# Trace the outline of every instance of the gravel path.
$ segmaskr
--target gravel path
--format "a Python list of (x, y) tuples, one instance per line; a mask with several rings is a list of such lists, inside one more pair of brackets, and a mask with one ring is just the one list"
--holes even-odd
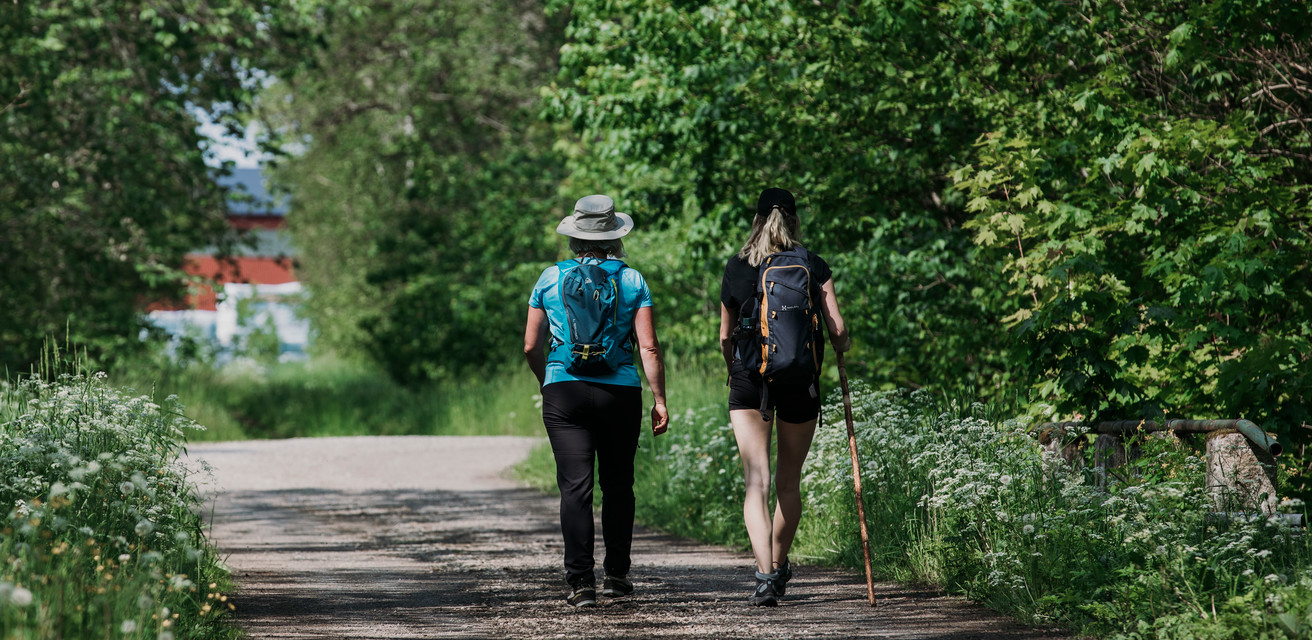
[(635, 536), (632, 574), (638, 592), (631, 598), (602, 601), (596, 609), (575, 611), (565, 606), (556, 499), (522, 487), (504, 477), (504, 470), (522, 459), (538, 439), (503, 437), (352, 437), (193, 444), (189, 455), (213, 467), (213, 478), (203, 486), (213, 510), (213, 540), (225, 555), (240, 587), (234, 598), (237, 624), (253, 638), (397, 639), (402, 638), (838, 638), (1043, 639), (1064, 637), (1058, 632), (1025, 628), (977, 606), (925, 590), (877, 583), (878, 608), (867, 607), (863, 576), (849, 571), (800, 566), (785, 602), (773, 610), (747, 607), (751, 561), (749, 555), (640, 529)]

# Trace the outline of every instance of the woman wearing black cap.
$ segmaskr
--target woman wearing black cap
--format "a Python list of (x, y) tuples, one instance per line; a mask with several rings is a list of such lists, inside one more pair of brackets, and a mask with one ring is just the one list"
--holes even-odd
[[(720, 343), (729, 372), (729, 411), (745, 474), (744, 518), (756, 561), (756, 584), (749, 603), (760, 606), (775, 606), (793, 572), (787, 557), (801, 516), (800, 476), (813, 438), (821, 403), (817, 379), (824, 334), (819, 321), (822, 316), (836, 352), (846, 352), (851, 342), (839, 310), (829, 265), (819, 256), (802, 248), (794, 195), (784, 189), (770, 188), (761, 193), (748, 240), (740, 251), (728, 260), (722, 281)], [(771, 360), (779, 356), (782, 351), (799, 350), (809, 365), (805, 373), (774, 376)], [(771, 284), (780, 273), (792, 281), (776, 283), (796, 286), (800, 301), (777, 312), (771, 309), (774, 288)], [(806, 336), (799, 346), (778, 341), (787, 334), (788, 327), (773, 325), (801, 306)], [(777, 501), (772, 518), (769, 503), (771, 474), (770, 451), (774, 419), (778, 422), (777, 468), (774, 477)]]

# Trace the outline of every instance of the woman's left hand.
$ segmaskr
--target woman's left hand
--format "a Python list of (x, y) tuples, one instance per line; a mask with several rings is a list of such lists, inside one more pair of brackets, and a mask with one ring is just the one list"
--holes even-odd
[(651, 411), (652, 430), (655, 437), (667, 432), (669, 420), (668, 411), (664, 403), (656, 403), (653, 407)]

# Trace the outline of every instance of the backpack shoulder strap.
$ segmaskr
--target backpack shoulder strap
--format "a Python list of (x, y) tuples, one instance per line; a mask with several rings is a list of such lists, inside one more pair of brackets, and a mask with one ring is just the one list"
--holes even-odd
[(810, 252), (806, 248), (801, 245), (795, 245), (795, 246), (787, 250), (779, 252), (777, 255), (782, 255), (796, 258), (809, 263)]
[(761, 298), (764, 293), (763, 286), (763, 276), (772, 259), (776, 254), (772, 254), (762, 260), (760, 264), (756, 266), (755, 280), (753, 289), (755, 293), (755, 304), (759, 304)]
[(624, 269), (628, 267), (623, 261), (614, 259), (608, 259), (599, 264), (602, 269), (606, 271), (609, 276), (614, 276), (620, 273)]

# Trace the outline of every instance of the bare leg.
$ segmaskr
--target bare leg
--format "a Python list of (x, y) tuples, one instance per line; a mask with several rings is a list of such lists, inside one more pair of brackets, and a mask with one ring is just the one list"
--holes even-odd
[(743, 511), (745, 523), (759, 572), (771, 574), (772, 553), (771, 548), (772, 532), (769, 505), (771, 475), (770, 462), (771, 423), (762, 419), (760, 410), (731, 410), (730, 417), (743, 466), (746, 483), (746, 488)]
[(802, 510), (802, 502), (800, 492), (800, 481), (802, 468), (812, 442), (816, 426), (816, 419), (800, 424), (778, 421), (778, 444), (775, 479), (776, 505), (773, 521), (772, 560), (781, 564), (787, 558), (797, 530)]

